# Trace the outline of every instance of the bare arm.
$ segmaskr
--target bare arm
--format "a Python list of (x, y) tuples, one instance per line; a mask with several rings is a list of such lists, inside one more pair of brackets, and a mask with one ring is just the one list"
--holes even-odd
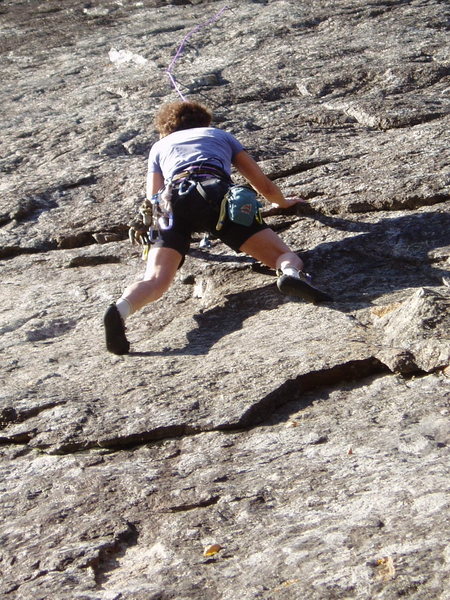
[(147, 178), (146, 195), (149, 199), (164, 187), (164, 180), (163, 176), (159, 173), (148, 173)]
[(259, 194), (265, 198), (270, 202), (278, 205), (283, 208), (287, 208), (297, 203), (303, 201), (299, 198), (285, 198), (280, 188), (266, 176), (256, 162), (244, 149), (235, 156), (233, 163), (237, 169)]

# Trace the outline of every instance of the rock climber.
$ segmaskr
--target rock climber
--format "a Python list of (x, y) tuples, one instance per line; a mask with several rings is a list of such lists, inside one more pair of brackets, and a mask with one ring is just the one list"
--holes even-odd
[(189, 249), (192, 232), (209, 232), (237, 252), (243, 252), (278, 272), (277, 286), (281, 293), (315, 302), (331, 300), (329, 296), (312, 286), (307, 275), (303, 273), (303, 261), (283, 242), (281, 238), (260, 219), (254, 218), (250, 225), (242, 225), (226, 219), (220, 230), (216, 229), (222, 200), (231, 184), (231, 170), (233, 165), (255, 191), (269, 202), (285, 209), (303, 201), (296, 197), (285, 197), (280, 188), (265, 175), (256, 162), (234, 136), (222, 129), (211, 127), (212, 113), (208, 108), (196, 102), (180, 101), (163, 105), (155, 117), (155, 126), (161, 137), (151, 148), (148, 161), (147, 196), (155, 202), (170, 195), (170, 210), (166, 211), (156, 242), (152, 244), (148, 253), (147, 264), (143, 279), (128, 286), (120, 298), (108, 307), (103, 317), (107, 350), (118, 355), (128, 354), (130, 346), (125, 333), (125, 321), (129, 316), (162, 296), (170, 286)]

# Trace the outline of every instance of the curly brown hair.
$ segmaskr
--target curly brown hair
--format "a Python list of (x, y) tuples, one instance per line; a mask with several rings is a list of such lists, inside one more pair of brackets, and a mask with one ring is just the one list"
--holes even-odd
[(155, 124), (156, 128), (163, 137), (176, 131), (198, 127), (207, 127), (211, 124), (212, 114), (208, 108), (197, 102), (180, 101), (163, 105), (158, 112), (155, 118)]

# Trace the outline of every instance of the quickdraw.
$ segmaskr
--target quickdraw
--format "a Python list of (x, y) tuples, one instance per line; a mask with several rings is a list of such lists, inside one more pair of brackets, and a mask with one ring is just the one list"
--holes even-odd
[(150, 246), (158, 239), (158, 231), (155, 227), (155, 218), (156, 214), (154, 202), (146, 198), (139, 207), (137, 216), (131, 221), (128, 224), (129, 229), (128, 234), (129, 239), (132, 245), (139, 244), (143, 247), (142, 254), (142, 261), (147, 259)]

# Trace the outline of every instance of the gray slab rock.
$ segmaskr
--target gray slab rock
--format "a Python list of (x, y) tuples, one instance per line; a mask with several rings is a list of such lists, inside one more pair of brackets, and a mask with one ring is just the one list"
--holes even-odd
[[(128, 225), (144, 195), (147, 153), (158, 137), (151, 120), (161, 103), (178, 99), (165, 72), (185, 36), (225, 8), (221, 1), (147, 0), (133, 3), (20, 0), (1, 3), (2, 55), (0, 186), (1, 331), (0, 446), (0, 594), (10, 600), (110, 600), (265, 599), (448, 600), (450, 561), (448, 518), (450, 225), (448, 7), (439, 0), (365, 2), (353, 0), (299, 2), (284, 0), (231, 2), (217, 21), (191, 34), (173, 69), (183, 94), (213, 107), (216, 124), (235, 134), (286, 194), (302, 195), (309, 203), (289, 211), (265, 207), (267, 223), (302, 257), (315, 282), (335, 299), (318, 307), (282, 297), (276, 289), (274, 272), (212, 240), (212, 248), (200, 250), (198, 237), (167, 296), (127, 321), (132, 353), (120, 358), (105, 352), (101, 314), (144, 269), (140, 249), (127, 243)], [(221, 549), (205, 557), (205, 549), (216, 545)]]
[[(286, 300), (277, 293), (273, 277), (255, 274), (251, 269), (229, 269), (222, 277), (208, 274), (196, 278), (204, 290), (204, 298), (185, 298), (186, 309), (180, 314), (171, 314), (171, 319), (161, 331), (152, 331), (152, 314), (147, 312), (149, 321), (130, 334), (136, 352), (124, 359), (104, 354), (98, 313), (87, 305), (86, 299), (91, 293), (98, 294), (98, 279), (108, 280), (109, 264), (92, 267), (55, 268), (34, 258), (27, 258), (27, 278), (19, 288), (16, 275), (10, 303), (23, 292), (24, 298), (14, 324), (5, 327), (5, 357), (9, 372), (4, 403), (6, 414), (12, 415), (3, 435), (3, 441), (28, 441), (32, 447), (50, 448), (58, 452), (98, 446), (111, 447), (203, 430), (243, 427), (259, 421), (286, 399), (291, 388), (304, 385), (306, 390), (321, 381), (359, 377), (387, 369), (374, 355), (374, 350), (367, 342), (365, 329), (353, 318), (339, 310)], [(30, 278), (45, 279), (45, 289), (52, 290), (63, 284), (64, 294), (51, 294), (44, 308), (35, 312), (35, 297), (26, 295), (25, 287)], [(27, 347), (26, 368), (32, 378), (25, 378), (16, 358), (20, 346)], [(180, 288), (189, 287), (192, 294), (195, 286), (187, 286), (179, 281), (171, 292), (175, 310), (181, 303)], [(64, 318), (71, 305), (74, 309), (70, 321)], [(114, 264), (114, 278), (124, 266)], [(64, 341), (68, 335), (71, 340), (69, 349)], [(28, 402), (34, 396), (33, 409)], [(50, 262), (59, 258), (48, 255)], [(212, 306), (204, 307), (205, 298)], [(81, 287), (86, 295), (83, 302)]]
[[(306, 594), (314, 599), (340, 596), (388, 598), (410, 593), (412, 586), (426, 597), (444, 597), (448, 573), (443, 567), (447, 550), (448, 483), (443, 463), (448, 455), (448, 380), (434, 374), (408, 382), (391, 375), (364, 379), (356, 386), (352, 381), (338, 389), (327, 386), (302, 394), (266, 420), (263, 426), (243, 432), (209, 432), (111, 453), (96, 451), (58, 456), (4, 449), (3, 456), (11, 462), (2, 482), (4, 505), (14, 511), (8, 523), (1, 525), (5, 551), (3, 589), (11, 595), (15, 583), (23, 597), (39, 597), (134, 598), (144, 595), (183, 598), (201, 597), (205, 590), (216, 591), (222, 598), (232, 598), (238, 585), (244, 598), (271, 598), (276, 593), (286, 598)], [(204, 549), (216, 543), (223, 549), (211, 557), (204, 557)], [(23, 572), (29, 573), (29, 581), (23, 580)]]

